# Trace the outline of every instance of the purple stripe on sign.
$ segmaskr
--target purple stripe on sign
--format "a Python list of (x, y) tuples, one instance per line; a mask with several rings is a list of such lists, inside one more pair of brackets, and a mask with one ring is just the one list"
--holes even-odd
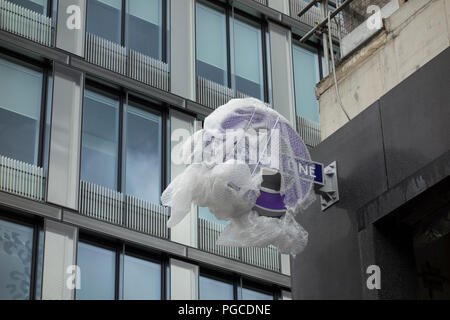
[(284, 197), (279, 194), (273, 194), (262, 191), (261, 190), (261, 194), (259, 198), (257, 199), (256, 204), (264, 208), (272, 210), (286, 210), (284, 203)]

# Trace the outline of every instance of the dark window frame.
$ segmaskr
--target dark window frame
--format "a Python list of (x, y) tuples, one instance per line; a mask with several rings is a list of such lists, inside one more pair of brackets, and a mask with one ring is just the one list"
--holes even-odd
[[(199, 272), (199, 282), (200, 280), (200, 276), (206, 277), (214, 280), (221, 281), (226, 283), (230, 283), (233, 287), (234, 296), (233, 299), (238, 301), (239, 295), (238, 289), (239, 290), (242, 282), (243, 289), (244, 288), (268, 294), (272, 294), (274, 300), (279, 300), (281, 296), (281, 291), (286, 289), (273, 284), (266, 283), (251, 279), (240, 274), (233, 272), (228, 272), (220, 270), (215, 270), (210, 267), (200, 265)], [(200, 284), (199, 287), (199, 297), (200, 295)]]
[[(0, 58), (23, 67), (29, 68), (42, 73), (41, 96), (38, 141), (37, 151), (38, 150), (36, 167), (42, 167), (46, 173), (48, 168), (44, 168), (45, 148), (45, 131), (47, 112), (52, 110), (52, 105), (49, 111), (47, 110), (47, 106), (49, 98), (48, 96), (49, 82), (49, 77), (53, 75), (53, 67), (51, 61), (45, 59), (41, 61), (33, 59), (25, 55), (13, 51), (4, 47), (0, 47)], [(52, 89), (52, 96), (53, 94), (53, 87)]]
[[(39, 240), (40, 231), (44, 231), (44, 220), (36, 216), (30, 216), (26, 215), (19, 211), (11, 210), (6, 208), (0, 207), (0, 220), (6, 221), (10, 223), (17, 224), (23, 226), (28, 227), (33, 229), (33, 233), (32, 256), (30, 273), (30, 277), (29, 300), (36, 300), (36, 289), (38, 274), (38, 268)], [(42, 280), (40, 289), (42, 293), (42, 291)], [(46, 242), (44, 238), (42, 245)], [(41, 280), (43, 276), (43, 272), (41, 278)]]
[[(258, 25), (261, 32), (262, 70), (263, 72), (263, 96), (264, 102), (269, 103), (270, 94), (269, 93), (269, 78), (268, 74), (271, 70), (268, 70), (268, 59), (266, 35), (268, 31), (268, 25), (267, 21), (263, 20), (237, 8), (233, 8), (233, 6), (227, 2), (226, 3), (219, 0), (196, 0), (196, 5), (199, 4), (206, 6), (210, 8), (219, 7), (225, 11), (226, 29), (227, 62), (227, 88), (234, 89), (238, 89), (233, 87), (231, 55), (232, 40), (231, 33), (231, 22), (233, 18), (233, 11), (236, 18), (243, 17), (241, 18), (249, 20)], [(195, 49), (197, 58), (197, 46)], [(195, 13), (195, 19), (197, 16), (195, 11)], [(244, 20), (243, 23), (247, 23)], [(197, 69), (196, 74), (197, 76)]]
[[(128, 94), (128, 105), (131, 102), (136, 104), (136, 108), (158, 115), (161, 119), (161, 152), (160, 156), (161, 170), (161, 192), (165, 189), (168, 183), (167, 171), (168, 171), (166, 162), (168, 157), (167, 152), (167, 148), (168, 134), (167, 129), (168, 125), (167, 121), (168, 117), (168, 105), (164, 104), (160, 105), (156, 102), (145, 99), (136, 94), (131, 91), (121, 88), (114, 88), (90, 79), (85, 80), (84, 90), (94, 91), (94, 92), (117, 99), (119, 103), (119, 111), (118, 146), (118, 166), (116, 174), (117, 191), (122, 192), (126, 191), (125, 181), (126, 175), (126, 171), (124, 157), (126, 157), (126, 142), (124, 129), (125, 123), (125, 107)], [(83, 123), (81, 131), (83, 133)], [(83, 113), (84, 111), (84, 102), (83, 104)], [(83, 147), (81, 142), (81, 151)], [(84, 99), (84, 91), (83, 93), (83, 101)]]
[[(162, 31), (161, 40), (161, 59), (164, 63), (168, 63), (168, 50), (169, 52), (168, 43), (168, 39), (169, 35), (168, 28), (168, 5), (167, 0), (161, 0), (161, 6), (162, 4), (161, 12), (162, 16), (161, 23), (161, 33)], [(127, 18), (127, 0), (121, 0), (121, 16), (120, 18), (121, 24), (120, 45), (127, 48), (126, 38)], [(88, 15), (86, 11), (86, 29), (87, 31), (88, 19)]]
[[(147, 248), (137, 246), (126, 241), (105, 237), (103, 237), (89, 231), (80, 230), (77, 246), (77, 251), (76, 260), (78, 260), (78, 243), (84, 243), (114, 252), (115, 256), (115, 282), (114, 286), (115, 290), (115, 300), (124, 300), (119, 298), (121, 297), (120, 287), (121, 267), (120, 269), (121, 261), (121, 255), (123, 254), (147, 261), (160, 264), (161, 268), (161, 300), (168, 300), (166, 283), (168, 275), (166, 270), (169, 263), (169, 257), (166, 253), (157, 251)], [(75, 301), (76, 297), (77, 290), (75, 290)]]

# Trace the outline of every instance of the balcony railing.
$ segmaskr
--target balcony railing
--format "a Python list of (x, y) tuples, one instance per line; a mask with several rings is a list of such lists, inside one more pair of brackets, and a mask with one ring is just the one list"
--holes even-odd
[[(215, 109), (227, 103), (232, 99), (237, 98), (246, 98), (250, 97), (250, 96), (238, 91), (234, 92), (234, 90), (212, 81), (199, 76), (197, 76), (197, 102), (212, 109)], [(271, 105), (267, 103), (264, 104), (271, 108)]]
[(44, 183), (45, 181), (43, 168), (12, 159), (0, 155), (0, 190), (34, 200), (40, 201), (44, 201)]
[(267, 6), (268, 4), (268, 0), (253, 0), (263, 5)]
[(52, 18), (46, 16), (35, 12), (5, 0), (0, 0), (0, 29), (10, 32), (46, 46), (53, 46), (53, 27)]
[(158, 60), (122, 46), (118, 44), (89, 33), (86, 34), (86, 52), (85, 56), (87, 61), (112, 71), (129, 77), (133, 79), (154, 87), (167, 91), (169, 90), (169, 76), (168, 65), (162, 61)]
[(242, 248), (223, 246), (216, 245), (216, 242), (225, 226), (205, 219), (200, 218), (198, 219), (199, 239), (199, 249), (215, 254), (256, 266), (276, 272), (280, 272), (280, 255), (277, 249), (272, 246), (265, 248)]
[[(300, 13), (308, 4), (308, 2), (301, 0), (290, 0), (290, 16), (306, 24), (312, 28), (316, 26), (318, 22), (323, 21), (322, 14), (322, 9), (316, 6), (314, 6), (305, 13), (302, 17), (298, 17), (298, 13)], [(339, 39), (343, 37), (346, 33), (343, 27), (343, 23), (341, 15), (338, 15), (335, 19), (339, 21), (341, 27), (340, 29), (334, 20), (332, 18), (331, 27), (332, 35)], [(339, 36), (339, 30), (342, 33)]]
[(151, 203), (128, 195), (87, 182), (80, 181), (80, 187), (79, 210), (80, 214), (96, 219), (104, 221), (153, 236), (168, 239), (167, 221), (169, 217), (169, 209), (160, 205)]
[(303, 118), (304, 117), (297, 116), (297, 131), (302, 138), (305, 143), (310, 146), (313, 147), (317, 146), (321, 141), (321, 137), (320, 124), (310, 120)]

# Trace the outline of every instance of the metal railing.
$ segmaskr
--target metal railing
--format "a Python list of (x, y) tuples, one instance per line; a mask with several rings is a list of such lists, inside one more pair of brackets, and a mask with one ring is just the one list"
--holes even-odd
[(33, 11), (5, 0), (0, 0), (0, 29), (10, 32), (49, 47), (53, 45), (53, 25), (52, 18)]
[(280, 255), (277, 249), (272, 246), (265, 248), (243, 248), (223, 246), (217, 245), (216, 242), (225, 226), (205, 219), (200, 218), (198, 219), (199, 239), (199, 249), (208, 252), (222, 256), (273, 271), (277, 272), (281, 272), (280, 263)]
[[(319, 22), (323, 20), (321, 8), (314, 6), (309, 10), (302, 16), (298, 18), (298, 14), (308, 5), (308, 2), (301, 0), (289, 0), (290, 6), (290, 16), (306, 24), (311, 27), (315, 27)], [(342, 16), (336, 17), (340, 24), (341, 28), (338, 28), (337, 24), (333, 19), (332, 22), (331, 31), (333, 36), (339, 39), (345, 35), (345, 30), (342, 28), (343, 26)], [(338, 33), (341, 32), (341, 35)]]
[(268, 0), (253, 0), (263, 5), (268, 6)]
[(161, 238), (168, 239), (167, 221), (169, 217), (169, 208), (140, 199), (106, 188), (84, 181), (80, 181), (79, 212), (83, 215), (127, 228), (133, 230)]
[(321, 141), (321, 135), (320, 124), (316, 122), (307, 119), (300, 116), (297, 116), (297, 131), (302, 138), (305, 143), (310, 146), (313, 147), (317, 146)]
[(169, 89), (169, 74), (168, 65), (162, 61), (158, 60), (122, 46), (118, 44), (89, 33), (86, 33), (86, 52), (85, 57), (88, 62), (98, 65), (104, 68), (131, 78), (157, 88), (168, 91)]
[[(197, 102), (212, 109), (215, 109), (227, 103), (232, 99), (237, 98), (248, 98), (251, 96), (238, 91), (234, 92), (234, 90), (210, 80), (197, 76)], [(265, 103), (265, 105), (271, 108), (271, 104)]]
[(45, 181), (43, 168), (23, 162), (6, 157), (0, 155), (0, 190), (34, 200), (40, 201), (44, 200)]
[(226, 104), (230, 100), (234, 98), (234, 94), (233, 89), (229, 88), (217, 83), (199, 76), (197, 76), (197, 102), (210, 108), (215, 109), (220, 106)]

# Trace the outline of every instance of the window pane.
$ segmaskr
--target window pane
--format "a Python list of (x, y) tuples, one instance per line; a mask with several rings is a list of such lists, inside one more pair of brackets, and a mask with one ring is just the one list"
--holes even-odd
[(0, 295), (0, 300), (26, 300), (30, 298), (30, 284), (32, 259), (33, 237), (33, 228), (1, 220), (0, 221)]
[(53, 78), (52, 76), (48, 76), (47, 83), (47, 96), (46, 115), (44, 133), (44, 153), (43, 158), (44, 160), (43, 167), (46, 173), (48, 169), (49, 150), (50, 138), (51, 115), (52, 111), (52, 104), (53, 82)]
[(298, 46), (294, 45), (293, 48), (294, 73), (295, 83), (296, 109), (297, 115), (315, 122), (319, 122), (319, 105), (315, 95), (315, 86), (319, 79), (318, 55)]
[(234, 300), (233, 284), (217, 280), (204, 276), (200, 276), (199, 282), (200, 290), (199, 289), (200, 296), (200, 300)]
[(86, 90), (85, 95), (83, 111), (82, 153), (81, 179), (88, 182), (112, 189), (117, 189), (118, 155), (118, 137), (119, 115), (119, 101), (96, 93), (91, 91)]
[(42, 83), (43, 77), (42, 73), (13, 63), (0, 58), (0, 151), (2, 155), (32, 164), (37, 164), (38, 158), (39, 135), (42, 89)]
[(45, 15), (47, 14), (47, 0), (8, 0), (8, 1), (21, 6), (35, 12)]
[(124, 300), (161, 300), (161, 264), (156, 263), (126, 255), (125, 257), (124, 280)]
[(87, 25), (87, 31), (98, 36), (116, 43), (121, 44), (121, 27), (122, 23), (121, 19), (122, 11), (122, 0), (88, 0)]
[(265, 293), (263, 292), (250, 289), (244, 287), (243, 289), (242, 287), (242, 295), (240, 300), (273, 300), (273, 294), (269, 293)]
[(229, 222), (224, 220), (219, 220), (210, 212), (209, 208), (205, 207), (198, 207), (198, 217), (204, 219), (220, 224), (227, 225), (229, 224)]
[(155, 203), (160, 203), (161, 188), (162, 138), (162, 122), (160, 116), (137, 108), (129, 105), (127, 115), (127, 122), (126, 129), (127, 133), (126, 162), (126, 194)]
[(36, 274), (35, 295), (35, 300), (40, 300), (41, 298), (42, 281), (43, 275), (43, 261), (44, 239), (44, 232), (41, 228), (39, 231), (38, 246), (37, 268)]
[(80, 268), (81, 274), (81, 289), (76, 291), (76, 300), (111, 300), (115, 299), (115, 252), (113, 251), (90, 245), (85, 243), (79, 242), (78, 247), (78, 253), (77, 264)]
[(129, 48), (159, 60), (162, 60), (162, 0), (127, 0), (127, 7), (128, 13), (127, 17), (128, 29), (126, 33), (127, 35), (127, 43)]
[(235, 84), (237, 91), (241, 92), (245, 94), (259, 99), (264, 101), (263, 67), (262, 58), (261, 29), (236, 19), (234, 19), (234, 50)]
[(227, 59), (226, 20), (224, 10), (219, 11), (198, 3), (196, 4), (196, 39), (197, 61), (197, 74), (200, 76), (220, 84), (227, 86)]

